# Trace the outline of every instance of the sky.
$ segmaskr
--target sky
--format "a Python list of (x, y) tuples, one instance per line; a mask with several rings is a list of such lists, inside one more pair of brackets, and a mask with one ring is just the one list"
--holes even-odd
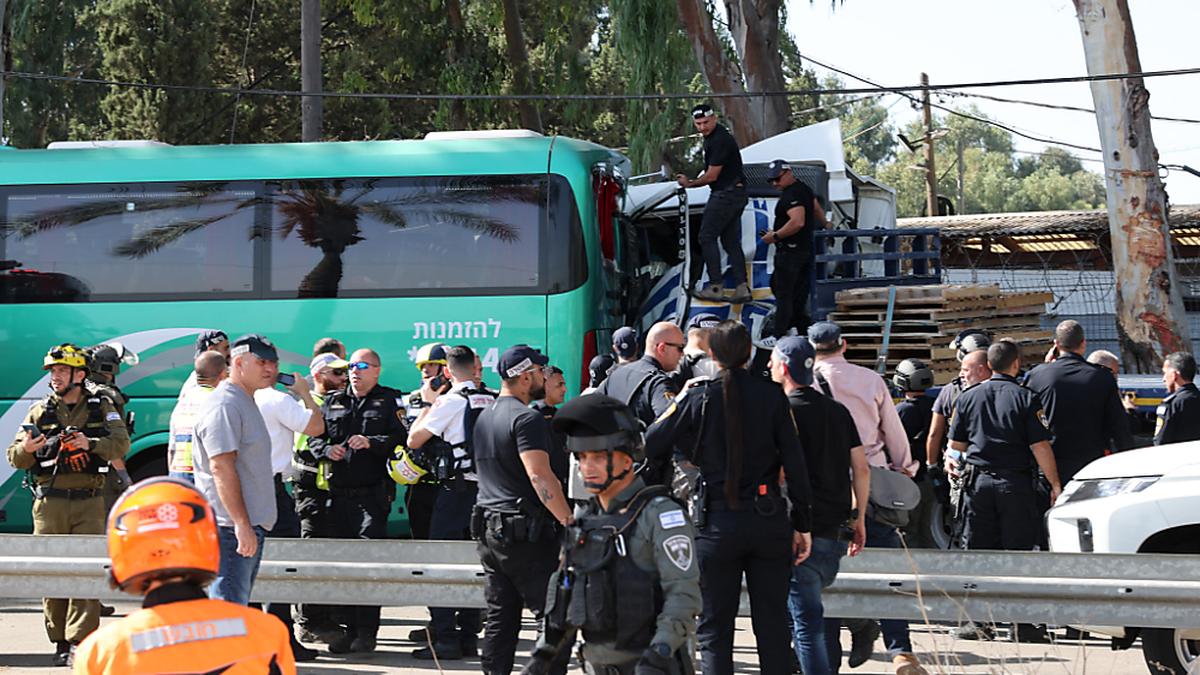
[[(828, 0), (786, 0), (788, 28), (803, 55), (884, 85), (918, 84), (921, 72), (929, 73), (931, 84), (1087, 75), (1078, 20), (1072, 0), (1007, 0), (1003, 3), (957, 0), (840, 0), (835, 8)], [(1200, 47), (1195, 28), (1200, 25), (1200, 0), (1128, 0), (1143, 71), (1200, 67)], [(935, 96), (934, 101), (954, 108), (973, 102), (992, 119), (1033, 135), (1098, 148), (1101, 144), (1093, 115), (965, 98)], [(1146, 78), (1151, 114), (1200, 119), (1200, 74), (1196, 75)], [(1200, 125), (1154, 120), (1151, 129), (1163, 164), (1184, 164), (1200, 169)], [(1088, 83), (1068, 83), (969, 90), (1000, 97), (1090, 108), (1094, 107)], [(1164, 179), (1172, 204), (1200, 204), (1200, 177), (1173, 170)], [(891, 94), (881, 99), (898, 127), (920, 116), (908, 103)], [(1043, 151), (1047, 145), (1015, 137), (1018, 151)], [(1081, 158), (1098, 158), (1100, 154), (1068, 149)], [(1100, 162), (1084, 162), (1086, 168), (1101, 171)], [(830, 72), (812, 63), (806, 63), (820, 75)], [(848, 86), (862, 86), (843, 76)], [(844, 137), (856, 130), (843, 129)]]

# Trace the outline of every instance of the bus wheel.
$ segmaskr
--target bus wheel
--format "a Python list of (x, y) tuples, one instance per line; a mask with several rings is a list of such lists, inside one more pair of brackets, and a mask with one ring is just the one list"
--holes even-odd
[(168, 474), (167, 468), (166, 449), (165, 445), (146, 449), (136, 454), (127, 461), (127, 469), (135, 483), (150, 477)]

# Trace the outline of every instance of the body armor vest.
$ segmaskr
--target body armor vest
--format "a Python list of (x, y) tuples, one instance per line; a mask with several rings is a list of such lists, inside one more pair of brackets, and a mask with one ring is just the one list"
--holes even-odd
[(618, 650), (641, 652), (650, 644), (656, 629), (656, 622), (663, 605), (663, 594), (656, 572), (644, 570), (635, 564), (626, 545), (633, 541), (639, 515), (652, 499), (669, 494), (664, 486), (651, 486), (642, 490), (617, 513), (600, 513), (594, 502), (593, 511), (579, 519), (569, 531), (563, 564), (551, 580), (553, 596), (547, 614), (551, 626), (558, 629), (581, 629), (586, 642), (611, 644)]
[[(59, 420), (55, 403), (48, 398), (43, 401), (43, 410), (35, 422), (39, 430), (51, 440), (37, 455), (37, 461), (31, 471), (36, 475), (51, 475), (57, 472), (98, 474), (107, 470), (108, 463), (90, 452), (76, 453), (69, 457), (60, 452), (59, 437), (66, 428)], [(87, 419), (80, 431), (90, 439), (106, 438), (109, 434), (102, 407), (102, 399), (98, 394), (87, 393), (85, 399), (88, 412)]]
[[(427, 450), (424, 454), (427, 467), (437, 480), (447, 480), (460, 477), (475, 470), (474, 456), (472, 444), (473, 430), (480, 414), (494, 403), (496, 397), (490, 392), (472, 387), (466, 387), (452, 393), (466, 400), (463, 416), (464, 441), (453, 445), (436, 436), (430, 439), (420, 450)], [(410, 450), (410, 454), (420, 451)]]

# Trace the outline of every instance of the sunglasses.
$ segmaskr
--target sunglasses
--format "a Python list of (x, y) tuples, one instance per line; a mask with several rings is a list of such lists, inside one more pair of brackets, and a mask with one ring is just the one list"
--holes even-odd
[(687, 344), (671, 343), (664, 343), (665, 345), (676, 348), (682, 352), (685, 348)]
[(348, 372), (346, 368), (341, 368), (339, 369), (330, 369), (328, 372), (329, 375), (339, 377), (343, 377), (347, 376)]
[(770, 185), (774, 185), (780, 182), (781, 177), (777, 177), (775, 178), (771, 178), (767, 179), (767, 183)]
[(373, 364), (363, 361), (358, 361), (349, 364), (349, 369), (354, 370), (365, 370), (370, 368), (377, 367)]

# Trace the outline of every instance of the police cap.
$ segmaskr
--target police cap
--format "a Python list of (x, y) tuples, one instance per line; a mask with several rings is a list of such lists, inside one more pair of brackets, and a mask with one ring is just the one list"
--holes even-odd
[(612, 337), (613, 349), (618, 356), (622, 358), (629, 359), (636, 357), (637, 353), (638, 339), (638, 335), (634, 329), (628, 326), (619, 328), (614, 332)]
[(574, 398), (561, 406), (553, 418), (552, 425), (555, 431), (566, 434), (567, 438), (566, 448), (569, 452), (610, 451), (624, 452), (636, 461), (641, 460), (643, 453), (643, 440), (640, 423), (628, 406), (613, 398), (598, 393)]

